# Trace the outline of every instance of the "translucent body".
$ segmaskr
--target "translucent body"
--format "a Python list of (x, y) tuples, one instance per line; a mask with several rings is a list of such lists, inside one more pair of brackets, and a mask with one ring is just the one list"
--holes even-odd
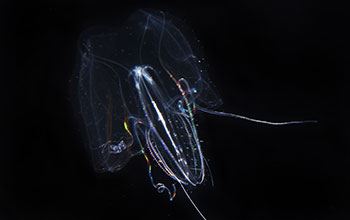
[[(178, 182), (195, 185), (202, 182), (204, 178), (204, 166), (203, 157), (193, 121), (193, 116), (196, 104), (211, 107), (218, 105), (221, 101), (210, 88), (205, 70), (201, 65), (200, 60), (195, 55), (187, 39), (192, 39), (192, 42), (197, 43), (196, 39), (191, 35), (191, 31), (187, 31), (186, 39), (182, 32), (189, 30), (174, 18), (165, 17), (164, 13), (140, 10), (133, 14), (122, 28), (116, 30), (101, 28), (93, 28), (83, 33), (80, 40), (81, 60), (79, 76), (79, 91), (80, 107), (88, 135), (90, 148), (95, 169), (99, 172), (108, 171), (116, 171), (124, 167), (129, 159), (143, 150), (151, 154), (160, 166), (167, 174)], [(134, 139), (140, 142), (135, 144)]]
[[(190, 30), (176, 19), (161, 12), (139, 10), (130, 16), (129, 20), (120, 28), (116, 30), (107, 28), (93, 28), (83, 33), (79, 41), (81, 58), (79, 74), (79, 86), (78, 93), (80, 104), (80, 108), (88, 136), (88, 144), (91, 154), (92, 161), (97, 172), (112, 171), (117, 171), (123, 168), (132, 156), (142, 153), (145, 157), (149, 167), (149, 174), (152, 184), (160, 192), (168, 191), (171, 201), (175, 195), (175, 185), (172, 191), (162, 183), (155, 183), (151, 174), (151, 157), (167, 175), (177, 182), (184, 189), (182, 185), (190, 185), (195, 186), (202, 183), (205, 177), (205, 160), (203, 156), (194, 123), (194, 114), (197, 109), (213, 114), (240, 118), (260, 123), (275, 125), (281, 125), (295, 123), (303, 123), (298, 121), (277, 123), (253, 119), (233, 114), (213, 111), (208, 109), (220, 105), (222, 101), (213, 91), (209, 85), (209, 80), (195, 49), (199, 48), (198, 43)], [(188, 195), (184, 190), (189, 199), (203, 217)]]

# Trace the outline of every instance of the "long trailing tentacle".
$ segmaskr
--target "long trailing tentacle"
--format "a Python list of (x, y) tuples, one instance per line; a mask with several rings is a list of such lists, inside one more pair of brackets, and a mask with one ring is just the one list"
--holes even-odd
[(257, 123), (272, 125), (276, 126), (285, 125), (295, 124), (312, 123), (318, 123), (318, 121), (316, 120), (307, 120), (297, 121), (279, 122), (272, 122), (263, 120), (255, 119), (244, 116), (231, 113), (222, 112), (213, 110), (211, 110), (197, 106), (197, 109), (203, 112), (220, 116), (236, 118), (246, 120)]
[(179, 183), (187, 197), (190, 201), (192, 205), (193, 205), (196, 210), (204, 220), (206, 220), (205, 216), (204, 216), (195, 204), (189, 195), (184, 187), (181, 183)]

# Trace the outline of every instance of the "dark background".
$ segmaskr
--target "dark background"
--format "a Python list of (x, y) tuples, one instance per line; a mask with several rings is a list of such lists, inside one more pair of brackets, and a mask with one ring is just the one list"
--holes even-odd
[(98, 175), (92, 172), (80, 133), (79, 122), (70, 96), (71, 78), (75, 70), (78, 36), (86, 28), (95, 25), (121, 25), (135, 9), (147, 7), (164, 10), (183, 20), (193, 29), (203, 48), (209, 75), (225, 103), (217, 110), (273, 121), (317, 119), (320, 123), (277, 127), (199, 113), (196, 119), (204, 153), (209, 162), (215, 183), (213, 188), (208, 181), (201, 186), (190, 190), (192, 198), (208, 219), (308, 219), (341, 220), (350, 218), (349, 183), (349, 130), (346, 104), (350, 98), (345, 96), (345, 44), (348, 26), (345, 15), (349, 10), (342, 5), (323, 4), (316, 1), (229, 1), (225, 2), (215, 1), (211, 3), (184, 1), (171, 2), (113, 1), (81, 1), (72, 2), (16, 1), (1, 2), (1, 79), (1, 136), (0, 219), (201, 219), (180, 189), (173, 202), (169, 202), (166, 195), (158, 194), (149, 181), (146, 164), (142, 156), (134, 157), (123, 170), (115, 174)]

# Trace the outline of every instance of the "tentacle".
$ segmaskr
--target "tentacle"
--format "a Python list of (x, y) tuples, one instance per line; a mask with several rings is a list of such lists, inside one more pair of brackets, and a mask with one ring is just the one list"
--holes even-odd
[(148, 172), (150, 180), (154, 188), (156, 188), (158, 193), (162, 193), (166, 191), (167, 191), (169, 195), (169, 200), (172, 201), (176, 195), (176, 189), (175, 184), (172, 184), (173, 188), (173, 191), (172, 191), (166, 186), (162, 183), (155, 183), (152, 176), (152, 167), (150, 162), (146, 154), (143, 149), (141, 151), (145, 158), (148, 166)]
[(205, 216), (204, 216), (195, 204), (185, 189), (184, 187), (180, 182), (180, 185), (182, 188), (187, 197), (190, 201), (194, 207), (203, 219), (206, 220)]
[(271, 125), (277, 125), (275, 126), (284, 125), (295, 124), (312, 123), (318, 123), (318, 121), (314, 120), (293, 121), (283, 122), (273, 122), (256, 119), (251, 118), (244, 116), (231, 113), (222, 112), (206, 109), (199, 106), (197, 106), (197, 109), (203, 112), (205, 112), (211, 114), (228, 117), (237, 118), (250, 121), (253, 122)]

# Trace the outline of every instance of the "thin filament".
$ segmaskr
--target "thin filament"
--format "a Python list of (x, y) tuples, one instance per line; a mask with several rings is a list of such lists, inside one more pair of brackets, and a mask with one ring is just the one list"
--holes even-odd
[(197, 106), (198, 109), (203, 112), (220, 116), (236, 118), (245, 120), (257, 123), (259, 123), (277, 126), (284, 125), (296, 124), (311, 123), (316, 123), (319, 121), (315, 120), (307, 120), (297, 121), (279, 122), (275, 122), (267, 121), (256, 119), (251, 118), (244, 116), (231, 113), (222, 112), (206, 109), (199, 106)]
[(200, 211), (191, 198), (188, 194), (184, 187), (181, 183), (179, 183), (185, 193), (187, 197), (190, 201), (194, 207), (203, 219), (206, 220), (206, 219), (202, 213)]
[(159, 183), (155, 184), (155, 183), (152, 176), (152, 167), (150, 162), (146, 154), (143, 149), (141, 151), (145, 158), (148, 165), (148, 172), (151, 183), (152, 184), (154, 188), (156, 188), (158, 193), (164, 193), (162, 192), (167, 191), (169, 195), (169, 200), (172, 201), (176, 195), (176, 189), (175, 184), (172, 184), (173, 188), (173, 192), (171, 192), (169, 188), (164, 185), (163, 183)]

